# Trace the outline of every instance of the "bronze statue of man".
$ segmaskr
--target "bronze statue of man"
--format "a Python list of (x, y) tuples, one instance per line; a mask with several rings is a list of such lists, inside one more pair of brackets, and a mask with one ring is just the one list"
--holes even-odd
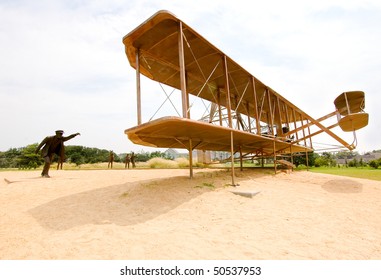
[(56, 135), (47, 137), (40, 143), (36, 149), (37, 154), (42, 147), (42, 151), (41, 154), (45, 162), (42, 173), (41, 172), (42, 177), (50, 178), (49, 177), (49, 170), (52, 159), (54, 155), (55, 154), (59, 156), (62, 156), (62, 152), (64, 148), (64, 142), (69, 140), (79, 135), (80, 135), (80, 133), (76, 133), (63, 138), (63, 135), (64, 131), (63, 130), (59, 130), (55, 131)]
[(111, 169), (113, 168), (114, 154), (114, 152), (112, 151), (110, 151), (109, 156), (108, 168), (110, 168), (111, 165)]

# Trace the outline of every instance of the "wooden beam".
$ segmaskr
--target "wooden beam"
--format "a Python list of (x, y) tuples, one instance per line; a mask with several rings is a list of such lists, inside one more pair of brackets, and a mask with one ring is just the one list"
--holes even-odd
[[(305, 130), (304, 128), (305, 126), (303, 125), (304, 121), (304, 118), (302, 114), (300, 112), (299, 115), (300, 113), (301, 124), (303, 128), (302, 131), (303, 139), (305, 148), (306, 146), (306, 138), (307, 138), (305, 134)], [(300, 139), (299, 141), (301, 141)]]
[(234, 160), (234, 138), (233, 131), (231, 131), (231, 174), (232, 182), (232, 186), (236, 186), (235, 181), (235, 177)]
[(308, 132), (310, 144), (310, 148), (313, 149), (313, 146), (311, 133), (310, 126), (306, 127), (308, 128)]
[(243, 171), (243, 158), (242, 151), (241, 147), (239, 147), (240, 159), (240, 170)]
[(180, 86), (182, 97), (182, 106), (183, 118), (188, 118), (188, 108), (186, 84), (185, 62), (184, 54), (184, 50), (183, 33), (182, 23), (180, 20), (179, 24), (178, 37), (178, 49), (179, 53), (180, 79)]
[[(331, 117), (336, 115), (338, 113), (335, 111), (333, 112), (332, 112), (318, 119), (316, 119), (317, 122), (321, 122)], [(307, 124), (300, 127), (293, 129), (295, 130), (290, 131), (286, 134), (284, 135), (287, 136), (296, 132), (307, 127), (311, 126), (310, 122), (309, 124), (308, 122)]]
[(190, 179), (194, 178), (193, 177), (193, 149), (192, 140), (190, 137), (189, 142), (189, 163)]
[(276, 96), (276, 106), (278, 109), (277, 111), (273, 110), (278, 113), (278, 118), (276, 118), (277, 126), (277, 132), (278, 136), (283, 137), (282, 122), (281, 108), (280, 104), (280, 100), (279, 96)]
[[(223, 58), (223, 63), (225, 79), (225, 87), (227, 95), (226, 98), (228, 115), (229, 127), (232, 128), (232, 124), (231, 105), (231, 100), (230, 93), (229, 80), (228, 71), (227, 58), (225, 55)], [(235, 179), (234, 160), (234, 142), (233, 131), (231, 131), (231, 136), (230, 134), (231, 142), (231, 169), (232, 185), (235, 186)]]
[[(266, 89), (265, 89), (262, 96), (261, 101), (261, 105), (260, 110), (258, 114), (258, 118), (260, 122), (262, 118), (263, 109), (266, 97)], [(262, 132), (258, 133), (261, 134), (261, 133)], [(260, 127), (259, 128), (260, 130)]]
[(247, 103), (246, 104), (246, 108), (248, 115), (247, 114), (248, 124), (248, 131), (250, 132), (252, 131), (251, 124), (250, 111), (250, 107), (249, 105), (251, 104)]
[(270, 123), (267, 124), (270, 124), (271, 130), (272, 135), (274, 136), (273, 126), (274, 126), (273, 120), (273, 116), (271, 102), (271, 98), (269, 89), (267, 87), (266, 92), (267, 90), (267, 95), (269, 110), (268, 114), (270, 115)]
[(225, 83), (226, 97), (227, 111), (228, 115), (229, 127), (232, 128), (232, 123), (231, 104), (231, 99), (229, 82), (228, 71), (227, 58), (225, 55), (223, 58), (223, 63), (225, 79)]
[(140, 71), (140, 56), (139, 58), (140, 50), (138, 49), (136, 49), (136, 79), (137, 97), (137, 122), (139, 126), (142, 122), (141, 103), (141, 90)]
[(298, 130), (296, 130), (297, 126), (296, 119), (296, 113), (294, 108), (292, 108), (294, 123), (294, 127), (296, 139), (297, 141), (295, 142), (299, 142)]
[[(322, 130), (319, 130), (313, 133), (308, 135), (307, 137), (306, 135), (306, 140), (308, 138), (312, 138), (312, 137), (324, 132), (324, 130), (320, 129)], [(338, 126), (339, 124), (337, 123), (335, 124), (334, 124), (330, 126), (327, 127), (327, 129), (331, 129)], [(292, 142), (293, 144), (297, 142), (305, 140), (304, 138), (299, 139), (298, 141), (294, 141)]]
[(307, 115), (308, 119), (314, 124), (325, 132), (332, 137), (337, 141), (343, 145), (350, 150), (352, 150), (356, 147), (354, 147), (338, 136), (329, 129), (316, 120), (312, 118)]
[(273, 141), (273, 146), (274, 160), (273, 158), (274, 164), (274, 172), (276, 175), (277, 170), (276, 161), (276, 149), (275, 138)]
[(221, 100), (221, 95), (220, 88), (218, 88), (217, 95), (218, 102), (217, 107), (218, 105), (219, 122), (220, 126), (222, 126), (223, 125), (222, 120), (222, 115)]
[[(305, 149), (306, 161), (307, 171), (309, 170), (308, 155), (306, 139), (307, 139), (305, 132), (305, 128), (302, 129), (304, 145)], [(304, 127), (303, 123), (304, 121), (304, 117), (301, 112), (300, 115), (301, 123), (302, 127)], [(308, 121), (307, 119), (307, 123), (308, 125)]]
[(260, 118), (258, 112), (258, 103), (256, 90), (255, 83), (255, 79), (252, 75), (252, 81), (254, 101), (254, 115), (256, 123), (257, 133), (259, 136), (261, 133), (260, 122)]

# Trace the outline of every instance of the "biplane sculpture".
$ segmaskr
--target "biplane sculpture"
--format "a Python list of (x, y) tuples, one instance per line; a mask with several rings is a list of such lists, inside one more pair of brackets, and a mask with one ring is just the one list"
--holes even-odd
[[(355, 148), (355, 143), (350, 144), (330, 130), (338, 125), (345, 131), (354, 131), (368, 125), (368, 114), (364, 112), (364, 93), (360, 91), (345, 92), (335, 100), (336, 110), (318, 119), (313, 118), (252, 75), (174, 15), (167, 11), (159, 11), (128, 34), (123, 39), (126, 54), (131, 66), (136, 69), (137, 101), (137, 126), (124, 130), (128, 137), (134, 144), (165, 148), (187, 148), (192, 166), (192, 152), (194, 149), (231, 152), (231, 157), (234, 183), (234, 154), (239, 152), (241, 161), (244, 156), (259, 157), (273, 157), (275, 163), (278, 157), (288, 155), (292, 158), (293, 154), (313, 151), (311, 137), (326, 132), (343, 146), (351, 150)], [(168, 116), (142, 123), (141, 84), (141, 74), (153, 80), (181, 91), (181, 116)], [(201, 119), (191, 119), (190, 94), (208, 103), (208, 113)], [(322, 123), (335, 117), (335, 123), (328, 126)], [(190, 168), (190, 175), (192, 178), (192, 167)]]

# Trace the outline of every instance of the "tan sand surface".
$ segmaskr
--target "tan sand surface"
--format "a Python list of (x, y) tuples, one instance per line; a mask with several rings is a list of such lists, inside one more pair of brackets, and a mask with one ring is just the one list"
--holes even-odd
[[(51, 170), (52, 178), (39, 178), (40, 171), (0, 171), (0, 259), (199, 259), (268, 259), (272, 260), (287, 259), (353, 259), (357, 260), (381, 259), (381, 182), (306, 172), (281, 173), (274, 175), (270, 171), (246, 170), (237, 174), (238, 187), (230, 186), (230, 173), (226, 171), (206, 169), (196, 170), (195, 179), (188, 179), (188, 170), (91, 170), (85, 171)], [(236, 195), (232, 191), (252, 193), (260, 192), (251, 197)]]

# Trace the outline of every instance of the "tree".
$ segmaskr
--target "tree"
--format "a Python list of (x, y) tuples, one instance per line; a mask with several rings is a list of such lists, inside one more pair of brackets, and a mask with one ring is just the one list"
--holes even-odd
[(335, 157), (338, 159), (351, 159), (359, 155), (358, 152), (352, 151), (341, 151), (337, 152)]
[(378, 168), (380, 164), (380, 160), (372, 160), (369, 162), (369, 166), (371, 166), (373, 168), (377, 169)]
[(30, 169), (34, 168), (34, 169), (43, 164), (43, 161), (40, 155), (36, 154), (35, 151), (38, 145), (37, 143), (29, 145), (21, 150), (21, 155), (18, 157), (17, 162), (17, 167), (23, 169)]
[[(150, 152), (144, 152), (144, 150), (142, 150), (138, 153), (135, 153), (135, 158), (137, 162), (146, 162), (151, 159), (154, 158), (160, 158), (169, 159), (167, 155), (163, 152), (158, 151)], [(121, 154), (124, 155), (124, 156), (121, 157), (124, 159), (125, 157), (125, 154)]]
[(315, 161), (315, 165), (313, 166), (317, 167), (328, 166), (328, 160), (326, 158), (319, 156), (321, 157), (318, 157)]
[[(293, 157), (293, 162), (296, 166), (303, 165), (307, 165), (307, 162), (305, 153), (302, 153), (302, 154), (294, 156)], [(317, 154), (313, 152), (308, 152), (308, 165), (310, 166), (314, 166), (315, 164), (315, 159), (317, 158)]]
[(323, 152), (322, 154), (318, 156), (315, 160), (315, 165), (316, 167), (325, 166), (333, 167), (337, 165), (337, 162), (335, 158), (335, 155), (331, 153), (327, 152)]
[(81, 154), (77, 152), (77, 153), (72, 154), (70, 158), (70, 162), (75, 163), (73, 164), (77, 164), (75, 165), (78, 166), (84, 163), (84, 158)]
[(7, 151), (2, 153), (1, 155), (0, 162), (0, 167), (3, 168), (17, 168), (18, 163), (17, 161), (19, 157), (22, 153), (22, 148), (12, 148)]
[(357, 159), (355, 157), (353, 160), (349, 161), (348, 165), (350, 166), (348, 167), (356, 167), (357, 168), (359, 164)]
[[(92, 148), (80, 146), (66, 146), (65, 149), (65, 155), (67, 159), (71, 162), (76, 163), (79, 159), (79, 155), (83, 158), (80, 160), (81, 164), (86, 163), (90, 163), (107, 162), (109, 157), (109, 151), (104, 149)], [(114, 161), (117, 161), (116, 157)]]

